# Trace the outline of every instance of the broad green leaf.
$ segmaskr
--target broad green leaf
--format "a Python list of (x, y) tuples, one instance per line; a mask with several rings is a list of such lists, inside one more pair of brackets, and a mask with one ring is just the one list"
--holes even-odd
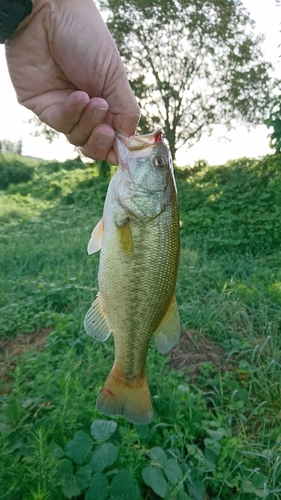
[(253, 484), (255, 484), (257, 488), (262, 489), (264, 489), (268, 482), (268, 477), (262, 474), (256, 473), (252, 478)]
[(111, 493), (113, 500), (140, 500), (140, 493), (135, 481), (131, 473), (125, 469), (119, 471), (114, 477), (111, 486)]
[(153, 466), (148, 466), (143, 469), (142, 474), (143, 479), (146, 485), (150, 487), (156, 494), (162, 498), (164, 499), (167, 488), (167, 483), (164, 477), (162, 470), (159, 469)]
[(221, 451), (221, 444), (217, 441), (215, 441), (209, 438), (205, 438), (204, 440), (204, 444), (206, 448), (210, 449), (216, 456), (219, 456)]
[(65, 478), (66, 480), (73, 476), (73, 473), (74, 469), (73, 464), (70, 460), (66, 459), (63, 459), (63, 460), (59, 462), (58, 467), (56, 474), (56, 475), (59, 479), (63, 478), (64, 479)]
[(268, 495), (267, 481), (267, 477), (263, 475), (259, 474), (255, 474), (250, 482), (250, 480), (245, 481), (244, 485), (243, 486), (243, 491), (246, 493), (252, 493), (256, 495), (256, 497), (261, 498), (266, 498)]
[(202, 482), (200, 481), (195, 481), (191, 484), (188, 484), (188, 492), (190, 496), (193, 500), (205, 500), (206, 496), (205, 497), (206, 494), (205, 489)]
[(91, 479), (92, 471), (91, 467), (90, 465), (86, 465), (80, 468), (79, 468), (75, 475), (75, 476), (77, 483), (81, 490), (82, 490), (86, 489), (89, 485)]
[(74, 437), (66, 446), (65, 450), (66, 456), (72, 460), (75, 464), (82, 465), (88, 456), (92, 448), (93, 444), (92, 440), (89, 435), (81, 431), (77, 431)]
[(118, 454), (118, 450), (116, 446), (111, 443), (104, 443), (97, 446), (91, 457), (90, 464), (95, 472), (102, 472), (105, 468), (110, 466), (116, 461)]
[(70, 499), (81, 494), (81, 491), (74, 476), (73, 476), (67, 480), (62, 486), (62, 488), (61, 488), (63, 493), (66, 498)]
[(246, 493), (255, 493), (256, 491), (256, 487), (253, 483), (252, 481), (249, 480), (245, 481), (245, 482), (243, 486), (243, 491)]
[(219, 441), (225, 436), (226, 432), (225, 434), (224, 430), (213, 430), (207, 429), (207, 432), (212, 440), (217, 441)]
[(169, 484), (167, 486), (167, 490), (165, 496), (165, 500), (192, 500), (188, 494), (184, 490), (184, 486), (182, 483), (179, 487)]
[(206, 447), (204, 451), (204, 456), (206, 460), (206, 465), (208, 462), (209, 467), (213, 468), (216, 466), (219, 456), (213, 452), (211, 448)]
[(176, 460), (172, 458), (168, 460), (166, 466), (164, 467), (164, 471), (166, 476), (168, 480), (172, 485), (176, 485), (177, 484), (183, 479), (183, 475), (181, 470)]
[(66, 498), (70, 499), (74, 496), (80, 495), (81, 491), (77, 482), (73, 474), (74, 469), (73, 464), (70, 460), (64, 458), (59, 464), (56, 474), (57, 479), (61, 482), (62, 486), (61, 488), (63, 493)]
[(93, 421), (90, 428), (90, 432), (94, 439), (99, 442), (103, 442), (107, 440), (115, 431), (117, 427), (117, 423), (114, 421), (98, 420), (94, 420), (96, 421)]
[(157, 465), (163, 468), (167, 465), (167, 461), (168, 461), (166, 454), (162, 448), (160, 447), (153, 447), (149, 453), (149, 456), (152, 462)]
[(51, 445), (51, 450), (54, 457), (58, 460), (63, 456), (64, 456), (64, 450), (59, 446), (55, 444)]
[(109, 487), (107, 479), (103, 474), (99, 473), (96, 473), (92, 478), (90, 482), (90, 487), (87, 491), (85, 495), (85, 499), (83, 500), (105, 500), (108, 498), (109, 494)]

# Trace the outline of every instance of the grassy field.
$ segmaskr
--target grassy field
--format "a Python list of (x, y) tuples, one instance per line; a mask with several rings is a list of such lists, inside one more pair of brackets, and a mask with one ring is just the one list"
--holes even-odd
[(171, 357), (161, 357), (152, 342), (146, 362), (156, 419), (149, 425), (133, 426), (121, 417), (110, 419), (96, 411), (95, 401), (112, 364), (114, 353), (112, 337), (104, 345), (93, 341), (82, 331), (84, 316), (97, 292), (98, 255), (87, 257), (86, 248), (91, 231), (101, 217), (108, 181), (106, 169), (97, 164), (84, 164), (80, 161), (42, 163), (11, 156), (0, 156), (0, 253), (0, 500), (59, 500), (64, 498), (82, 500), (157, 500), (233, 500), (280, 499), (281, 492), (281, 156), (270, 156), (260, 160), (243, 159), (218, 167), (210, 167), (201, 160), (194, 168), (177, 171), (181, 216), (181, 262), (177, 286), (177, 295), (183, 331), (180, 344)]

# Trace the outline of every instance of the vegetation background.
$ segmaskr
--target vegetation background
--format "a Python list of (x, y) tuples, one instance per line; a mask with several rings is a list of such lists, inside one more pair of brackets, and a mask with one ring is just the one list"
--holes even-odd
[[(276, 153), (261, 159), (242, 158), (214, 168), (201, 159), (193, 168), (176, 169), (181, 221), (181, 262), (176, 290), (182, 325), (182, 338), (169, 357), (161, 357), (152, 341), (146, 365), (156, 414), (151, 425), (134, 426), (119, 417), (109, 419), (96, 410), (95, 401), (112, 364), (114, 353), (113, 338), (103, 345), (87, 337), (83, 330), (83, 318), (97, 292), (98, 256), (87, 257), (86, 248), (91, 231), (101, 216), (108, 183), (115, 170), (105, 162), (86, 164), (79, 158), (62, 163), (40, 161), (20, 157), (22, 143), (0, 142), (0, 499), (5, 500), (108, 500), (234, 500), (279, 499), (281, 492), (281, 339), (281, 210), (280, 97), (272, 98), (271, 66), (261, 57), (260, 38), (253, 35), (251, 22), (239, 0), (217, 1), (190, 0), (187, 22), (187, 4), (185, 0), (155, 0), (152, 6), (148, 0), (107, 0), (99, 3), (113, 11), (107, 22), (117, 41), (134, 89), (145, 112), (140, 125), (149, 129), (161, 117), (174, 154), (182, 144), (195, 142), (216, 123), (231, 125), (237, 117), (250, 123), (262, 123), (271, 104), (272, 112), (266, 123), (272, 127), (271, 144)], [(52, 132), (43, 128), (44, 134), (52, 138)], [(190, 42), (180, 45), (183, 38)]]
[(114, 353), (112, 338), (104, 344), (96, 343), (83, 332), (83, 318), (97, 291), (98, 256), (86, 256), (86, 247), (91, 231), (101, 217), (108, 181), (115, 171), (104, 162), (85, 164), (79, 159), (62, 163), (31, 160), (9, 153), (0, 155), (0, 378), (0, 498), (4, 500), (95, 499), (136, 499), (234, 500), (279, 499), (281, 492), (281, 337), (281, 159), (280, 152), (257, 160), (244, 158), (215, 168), (199, 160), (194, 168), (176, 169), (181, 221), (181, 262), (177, 286), (177, 294), (183, 331), (180, 346), (168, 357), (162, 357), (151, 342), (147, 367), (156, 419), (149, 425), (133, 426), (120, 417), (109, 419), (95, 409), (95, 400), (112, 364)]

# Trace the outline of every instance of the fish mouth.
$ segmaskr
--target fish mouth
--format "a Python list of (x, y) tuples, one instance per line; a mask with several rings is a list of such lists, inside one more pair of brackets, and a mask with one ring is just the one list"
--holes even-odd
[(116, 138), (120, 140), (125, 147), (126, 147), (128, 151), (140, 151), (154, 146), (159, 143), (163, 141), (163, 134), (162, 129), (157, 129), (156, 131), (145, 135), (133, 136), (127, 137), (116, 131)]

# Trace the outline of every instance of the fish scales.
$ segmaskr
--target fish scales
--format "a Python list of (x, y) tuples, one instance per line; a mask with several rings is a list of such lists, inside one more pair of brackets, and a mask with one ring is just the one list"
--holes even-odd
[[(120, 333), (115, 343), (115, 357), (117, 365), (122, 367), (123, 373), (132, 378), (137, 377), (143, 372), (146, 353), (151, 337), (164, 315), (171, 301), (174, 291), (174, 285), (173, 278), (175, 271), (171, 265), (172, 245), (166, 245), (169, 240), (162, 232), (157, 231), (158, 239), (153, 238), (155, 234), (154, 225), (159, 223), (155, 220), (145, 226), (138, 224), (131, 223), (133, 241), (136, 249), (132, 258), (127, 262), (123, 262), (119, 255), (114, 254), (109, 262), (107, 255), (101, 257), (101, 269), (103, 268), (103, 280), (100, 289), (105, 303), (111, 303), (111, 308), (108, 314), (109, 323), (115, 326), (115, 331)], [(171, 230), (170, 214), (165, 212), (159, 216), (165, 218), (167, 223), (167, 229)], [(120, 308), (120, 295), (123, 295), (123, 301), (126, 307), (122, 312)], [(162, 248), (161, 259), (161, 265), (157, 265), (159, 258), (159, 247)], [(122, 335), (123, 332), (129, 332), (129, 335)], [(117, 246), (117, 240), (112, 244)]]
[[(145, 370), (147, 352), (153, 333), (159, 349), (164, 353), (171, 349), (179, 338), (179, 318), (174, 294), (179, 258), (179, 235), (177, 195), (166, 146), (160, 143), (159, 136), (157, 144), (152, 143), (145, 150), (150, 148), (148, 160), (136, 164), (136, 177), (140, 184), (133, 184), (131, 177), (128, 185), (123, 186), (124, 166), (120, 168), (110, 183), (105, 203), (102, 227), (102, 237), (99, 245), (96, 241), (98, 230), (94, 230), (90, 244), (95, 251), (101, 246), (99, 273), (99, 295), (85, 318), (85, 329), (91, 336), (105, 341), (112, 329), (114, 335), (115, 353), (114, 365), (97, 400), (97, 407), (106, 414), (121, 414), (133, 423), (146, 423), (152, 420), (153, 413)], [(164, 153), (166, 173), (156, 171), (156, 180), (152, 177), (151, 184), (141, 177), (138, 169), (153, 168), (150, 157), (157, 154), (157, 149)], [(97, 328), (97, 324), (107, 324), (102, 334)], [(121, 163), (124, 152), (122, 144), (118, 152)], [(99, 314), (104, 314), (104, 319), (97, 318), (97, 309)], [(130, 171), (130, 155), (126, 167)], [(150, 140), (155, 138), (156, 131)], [(147, 191), (143, 188), (147, 184)]]

